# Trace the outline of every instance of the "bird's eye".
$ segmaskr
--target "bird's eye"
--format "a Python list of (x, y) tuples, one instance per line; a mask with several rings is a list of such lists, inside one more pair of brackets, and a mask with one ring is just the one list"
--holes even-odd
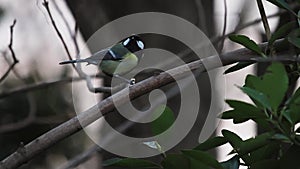
[(144, 49), (144, 43), (143, 42), (138, 40), (139, 41), (136, 41), (137, 44), (140, 49)]
[(123, 43), (124, 46), (128, 45), (128, 44), (130, 40), (128, 37)]

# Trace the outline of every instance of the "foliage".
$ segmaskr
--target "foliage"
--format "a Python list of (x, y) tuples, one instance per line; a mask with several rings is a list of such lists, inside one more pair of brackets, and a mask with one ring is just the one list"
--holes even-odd
[[(213, 137), (200, 144), (193, 149), (183, 150), (178, 154), (166, 154), (160, 164), (153, 165), (154, 168), (173, 169), (179, 168), (192, 169), (205, 168), (228, 169), (237, 169), (242, 165), (252, 169), (286, 169), (284, 168), (294, 169), (300, 166), (300, 161), (298, 160), (300, 153), (300, 127), (296, 128), (300, 121), (300, 88), (291, 94), (288, 94), (292, 82), (291, 78), (296, 77), (298, 80), (299, 74), (298, 63), (287, 63), (273, 62), (268, 67), (262, 76), (247, 75), (244, 86), (238, 86), (254, 103), (248, 103), (237, 100), (226, 100), (226, 102), (232, 109), (221, 114), (219, 118), (232, 120), (236, 124), (242, 123), (251, 120), (257, 123), (258, 127), (263, 128), (265, 131), (254, 138), (243, 140), (237, 134), (227, 130), (222, 130), (222, 136)], [(263, 50), (255, 42), (245, 35), (230, 35), (229, 39), (251, 50), (263, 59), (270, 57), (274, 57), (277, 49), (272, 47), (276, 40), (283, 37), (294, 47), (297, 55), (298, 48), (300, 48), (300, 29), (295, 27), (299, 21), (299, 12), (294, 12), (287, 2), (283, 0), (267, 0), (271, 3), (287, 11), (296, 17), (294, 21), (286, 23), (271, 35), (268, 41), (268, 50)], [(229, 160), (221, 162), (216, 161), (214, 157), (206, 151), (223, 145), (228, 143), (231, 145), (232, 149), (230, 155), (234, 155)], [(249, 62), (241, 62), (236, 65), (228, 69), (225, 73), (233, 72), (253, 64)], [(126, 164), (123, 160), (123, 167), (129, 167), (131, 163)], [(115, 163), (111, 162), (110, 166), (118, 166), (118, 162)], [(140, 168), (145, 168), (150, 166), (144, 165), (146, 167), (136, 166)], [(169, 124), (166, 120), (160, 122)]]
[[(270, 166), (277, 168), (290, 168), (299, 164), (297, 158), (300, 152), (300, 135), (295, 126), (300, 120), (300, 88), (293, 94), (291, 98), (285, 101), (284, 97), (288, 87), (288, 75), (282, 63), (273, 63), (268, 68), (265, 74), (260, 77), (248, 75), (245, 81), (245, 85), (239, 88), (252, 99), (254, 104), (247, 103), (236, 100), (228, 100), (226, 101), (233, 109), (223, 113), (220, 117), (224, 119), (232, 119), (236, 124), (251, 120), (255, 121), (258, 125), (267, 130), (254, 138), (243, 140), (236, 134), (227, 130), (222, 131), (222, 136), (218, 136), (207, 140), (191, 150), (184, 150), (179, 154), (168, 154), (160, 164), (153, 164), (149, 162), (139, 161), (135, 164), (137, 168), (179, 168), (224, 168), (233, 169), (237, 168), (241, 165), (240, 161), (242, 160), (244, 165), (254, 168), (270, 168)], [(222, 145), (228, 143), (233, 147), (232, 154), (236, 155), (229, 160), (220, 163), (214, 159), (215, 158), (206, 151)], [(114, 162), (110, 161), (110, 165), (129, 167), (133, 167), (132, 162), (135, 159), (124, 159), (120, 165), (120, 159)]]

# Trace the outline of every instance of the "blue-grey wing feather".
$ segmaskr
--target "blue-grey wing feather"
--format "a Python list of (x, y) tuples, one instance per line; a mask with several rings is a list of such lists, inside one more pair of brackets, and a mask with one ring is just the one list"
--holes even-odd
[(64, 64), (75, 63), (87, 62), (89, 64), (97, 65), (103, 60), (119, 60), (115, 58), (114, 57), (114, 56), (110, 54), (109, 53), (109, 49), (111, 48), (107, 48), (102, 50), (101, 50), (95, 53), (91, 56), (87, 58), (83, 59), (72, 60), (60, 62), (60, 64)]
[(98, 65), (101, 61), (102, 60), (104, 60), (105, 56), (106, 54), (107, 56), (108, 49), (105, 49), (101, 50), (95, 53), (91, 56), (85, 59), (84, 58), (85, 62), (88, 62), (86, 63), (90, 64)]

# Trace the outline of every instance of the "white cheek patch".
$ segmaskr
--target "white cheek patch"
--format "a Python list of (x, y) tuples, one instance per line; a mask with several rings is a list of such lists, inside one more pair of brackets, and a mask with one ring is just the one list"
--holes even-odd
[(144, 49), (144, 43), (142, 41), (138, 41), (136, 42), (140, 49)]
[(124, 47), (125, 46), (129, 43), (130, 39), (128, 37), (123, 43)]
[(118, 59), (117, 58), (115, 54), (110, 48), (109, 51), (109, 52), (114, 59)]

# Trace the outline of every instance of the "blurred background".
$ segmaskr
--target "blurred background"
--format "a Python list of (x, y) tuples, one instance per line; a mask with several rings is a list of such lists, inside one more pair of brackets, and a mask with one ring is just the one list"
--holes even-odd
[[(75, 77), (71, 66), (61, 66), (57, 63), (63, 60), (67, 60), (67, 56), (61, 43), (52, 25), (47, 12), (42, 4), (43, 0), (0, 0), (0, 77), (2, 77), (13, 61), (8, 46), (10, 39), (10, 26), (15, 18), (17, 22), (14, 28), (13, 48), (19, 62), (4, 80), (0, 82), (0, 159), (4, 158), (17, 149), (20, 144), (25, 144), (54, 127), (76, 115), (74, 108), (72, 93), (71, 77)], [(65, 21), (69, 23), (71, 30), (75, 28), (76, 22), (80, 31), (76, 37), (80, 50), (85, 47), (85, 43), (92, 34), (108, 22), (123, 16), (134, 13), (151, 11), (169, 13), (183, 18), (199, 27), (210, 39), (219, 53), (227, 52), (241, 47), (225, 39), (224, 43), (218, 39), (226, 34), (234, 32), (247, 35), (259, 43), (265, 39), (261, 22), (252, 23), (260, 18), (255, 1), (243, 0), (189, 0), (167, 0), (163, 1), (157, 0), (85, 0), (50, 0), (49, 5), (54, 19), (73, 57), (77, 54)], [(21, 167), (22, 168), (47, 168), (52, 169), (68, 167), (74, 158), (84, 155), (83, 153), (90, 152), (76, 168), (101, 168), (101, 160), (114, 156), (95, 147), (94, 143), (81, 131), (59, 143)], [(189, 134), (173, 151), (175, 152), (183, 148), (191, 148), (195, 146), (209, 107), (210, 95), (207, 90), (210, 86), (207, 75), (203, 74), (196, 79), (201, 83), (201, 104), (206, 105), (199, 110), (202, 114)], [(241, 93), (235, 85), (242, 86), (246, 74), (257, 72), (256, 65), (225, 76), (226, 80), (226, 98), (231, 99), (236, 98), (250, 101), (246, 96)], [(249, 122), (233, 126), (231, 121), (223, 121), (217, 124), (218, 128), (215, 134), (220, 134), (220, 130), (225, 128), (238, 133), (243, 138), (249, 138), (254, 136), (257, 130), (253, 123)], [(185, 50), (183, 46), (164, 37), (158, 37), (144, 36), (147, 46), (163, 48), (176, 53)], [(84, 110), (91, 106), (92, 100), (84, 81), (77, 81), (73, 89), (81, 95), (74, 101), (80, 103), (80, 109)], [(273, 31), (289, 17), (276, 15), (280, 12), (275, 6), (265, 3), (267, 15), (271, 17), (270, 24)], [(48, 82), (57, 82), (51, 85), (13, 94), (4, 94), (24, 87)], [(230, 158), (226, 155), (232, 150), (226, 145), (214, 152), (216, 156), (221, 161)], [(124, 133), (136, 136), (145, 136), (145, 129), (134, 125)], [(107, 120), (113, 125), (119, 124), (123, 121), (122, 117), (108, 116)], [(174, 97), (170, 102), (170, 107), (175, 106), (177, 101)], [(90, 130), (102, 133), (99, 126)], [(86, 57), (91, 53), (87, 51), (80, 54)], [(99, 99), (108, 95), (98, 95)], [(159, 160), (155, 156), (152, 160)], [(106, 84), (107, 78), (102, 83)], [(219, 85), (224, 88), (224, 83)], [(171, 87), (166, 85), (165, 89)], [(229, 108), (225, 106), (224, 110)]]

